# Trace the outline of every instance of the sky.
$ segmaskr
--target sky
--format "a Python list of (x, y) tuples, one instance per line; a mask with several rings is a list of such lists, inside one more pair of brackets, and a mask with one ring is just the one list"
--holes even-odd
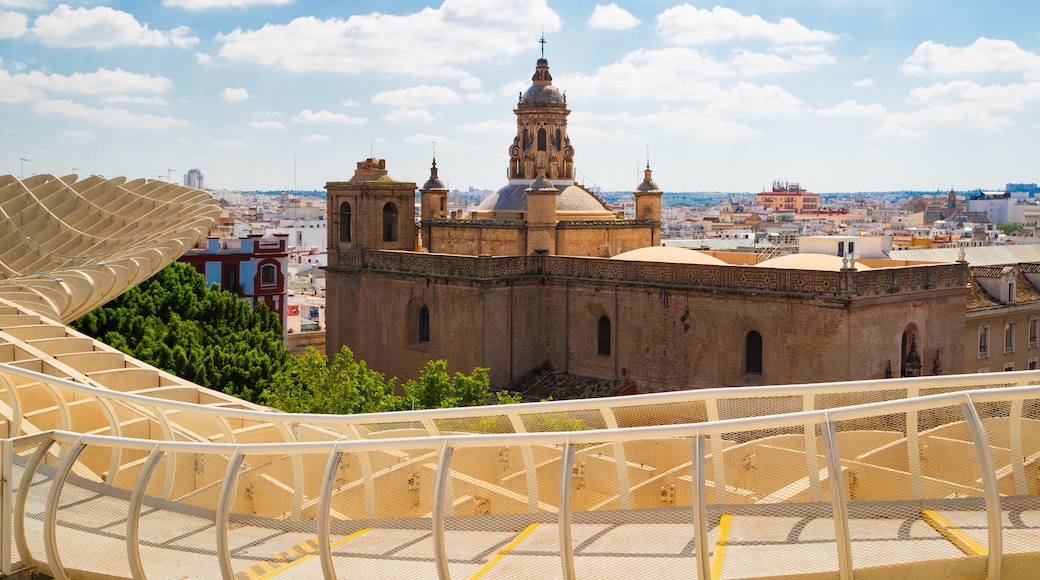
[(435, 152), (441, 178), (453, 189), (495, 189), (506, 184), (508, 149), (516, 132), (515, 107), (519, 93), (529, 87), (543, 37), (554, 85), (566, 92), (578, 181), (613, 192), (636, 189), (648, 162), (662, 191), (758, 192), (783, 179), (815, 192), (1002, 189), (1007, 182), (1040, 182), (1036, 143), (1040, 129), (1040, 2), (991, 0), (725, 0), (721, 2), (537, 0), (351, 1), (261, 0), (150, 0), (100, 1), (0, 0), (0, 174), (95, 174), (181, 181), (189, 168), (202, 170), (207, 188), (251, 190), (313, 190), (351, 177), (357, 162), (372, 156), (385, 159), (391, 178), (424, 183)]

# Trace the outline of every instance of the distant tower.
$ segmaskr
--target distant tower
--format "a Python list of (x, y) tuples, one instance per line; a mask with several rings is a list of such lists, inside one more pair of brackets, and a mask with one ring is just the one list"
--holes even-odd
[(385, 160), (370, 158), (358, 163), (354, 176), (348, 182), (328, 182), (325, 187), (327, 191), (327, 213), (330, 219), (328, 234), (329, 265), (333, 266), (339, 255), (336, 251), (360, 249), (415, 250), (416, 234), (414, 222), (414, 209), (416, 184), (411, 182), (401, 182), (391, 179), (386, 171)]
[(202, 173), (199, 169), (193, 168), (188, 171), (184, 176), (183, 186), (189, 187), (201, 190), (204, 189), (204, 177)]
[(661, 237), (661, 202), (662, 192), (652, 178), (652, 173), (648, 160), (644, 175), (644, 180), (639, 185), (634, 193), (636, 204), (636, 219), (651, 222), (654, 226), (652, 233), (651, 246), (660, 245)]
[(420, 188), (421, 200), (420, 216), (422, 227), (422, 243), (430, 252), (435, 251), (430, 246), (432, 239), (430, 220), (447, 218), (447, 199), (448, 189), (438, 175), (435, 156), (430, 171), (430, 176), (426, 183)]
[(541, 174), (553, 181), (570, 183), (574, 182), (573, 163), (574, 150), (567, 135), (567, 118), (570, 112), (566, 104), (566, 97), (553, 85), (548, 63), (544, 56), (536, 62), (536, 70), (532, 78), (533, 84), (528, 90), (520, 95), (515, 113), (517, 117), (517, 134), (510, 149), (509, 179), (532, 181)]

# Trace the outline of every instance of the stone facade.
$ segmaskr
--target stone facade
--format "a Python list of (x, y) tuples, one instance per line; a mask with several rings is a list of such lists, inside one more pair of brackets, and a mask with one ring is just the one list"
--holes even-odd
[[(921, 353), (940, 353), (944, 374), (963, 372), (966, 265), (948, 264), (864, 271), (818, 272), (767, 269), (736, 265), (710, 266), (548, 256), (482, 257), (430, 255), (411, 252), (353, 251), (338, 255), (329, 269), (330, 302), (336, 288), (337, 318), (329, 320), (329, 344), (346, 344), (371, 367), (393, 376), (414, 377), (429, 358), (445, 358), (453, 371), (490, 366), (493, 386), (506, 387), (545, 363), (555, 370), (598, 378), (634, 382), (639, 392), (687, 388), (884, 378), (887, 368), (901, 369), (907, 343), (912, 337)], [(748, 372), (748, 337), (753, 332), (761, 337), (761, 372)], [(417, 311), (426, 306), (431, 322), (428, 343), (417, 340)], [(609, 321), (608, 354), (601, 354), (600, 319)]]

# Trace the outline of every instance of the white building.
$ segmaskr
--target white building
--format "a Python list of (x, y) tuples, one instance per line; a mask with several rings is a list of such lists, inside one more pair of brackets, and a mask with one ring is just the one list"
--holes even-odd
[(201, 190), (205, 189), (204, 186), (204, 177), (202, 173), (199, 169), (193, 168), (188, 171), (184, 176), (184, 180), (183, 185), (189, 187)]

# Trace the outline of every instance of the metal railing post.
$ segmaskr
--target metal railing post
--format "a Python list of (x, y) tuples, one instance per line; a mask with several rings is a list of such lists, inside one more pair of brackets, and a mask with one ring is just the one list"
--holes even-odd
[(235, 574), (231, 560), (228, 533), (231, 508), (239, 470), (244, 458), (237, 446), (229, 461), (222, 483), (215, 516), (216, 534), (216, 555), (223, 578), (234, 578)]
[(697, 579), (702, 580), (711, 580), (711, 560), (709, 556), (707, 511), (706, 507), (706, 475), (705, 471), (706, 439), (698, 432), (695, 436), (693, 442), (692, 473), (693, 495), (693, 509), (695, 558), (697, 565)]
[(134, 580), (146, 580), (140, 555), (139, 536), (141, 511), (147, 486), (152, 474), (165, 453), (156, 446), (150, 452), (140, 470), (129, 500), (127, 523), (127, 549), (130, 569)]
[(432, 522), (432, 534), (434, 553), (438, 576), (439, 580), (450, 580), (450, 576), (446, 551), (445, 532), (445, 519), (446, 515), (445, 498), (447, 486), (450, 475), (450, 463), (453, 451), (445, 440), (437, 466), (436, 479), (433, 491)]
[(0, 439), (0, 574), (9, 576), (12, 572), (12, 500), (11, 496), (12, 490), (13, 466), (13, 442), (9, 439)]
[(828, 420), (821, 425), (822, 430), (825, 456), (827, 463), (829, 487), (832, 507), (839, 564), (839, 575), (842, 580), (853, 580), (853, 569), (847, 507), (836, 431), (833, 421)]
[(966, 394), (967, 403), (962, 404), (962, 409), (975, 446), (983, 487), (987, 517), (988, 537), (988, 563), (987, 578), (994, 580), (1000, 578), (1002, 561), (1002, 521), (1000, 504), (999, 491), (993, 459), (985, 432), (970, 395)]
[(571, 519), (571, 494), (572, 472), (575, 455), (575, 447), (568, 436), (566, 441), (561, 459), (558, 496), (558, 516), (561, 563), (564, 580), (575, 580)]
[(331, 554), (331, 499), (337, 472), (342, 459), (342, 453), (334, 446), (329, 456), (321, 483), (319, 498), (317, 518), (317, 531), (319, 556), (324, 578), (328, 580), (336, 580), (337, 578)]
[(55, 580), (67, 580), (58, 550), (56, 537), (57, 513), (62, 489), (69, 474), (79, 455), (85, 447), (81, 438), (77, 438), (63, 456), (57, 468), (49, 490), (44, 512), (43, 531), (43, 538), (46, 556), (50, 567), (50, 573)]

